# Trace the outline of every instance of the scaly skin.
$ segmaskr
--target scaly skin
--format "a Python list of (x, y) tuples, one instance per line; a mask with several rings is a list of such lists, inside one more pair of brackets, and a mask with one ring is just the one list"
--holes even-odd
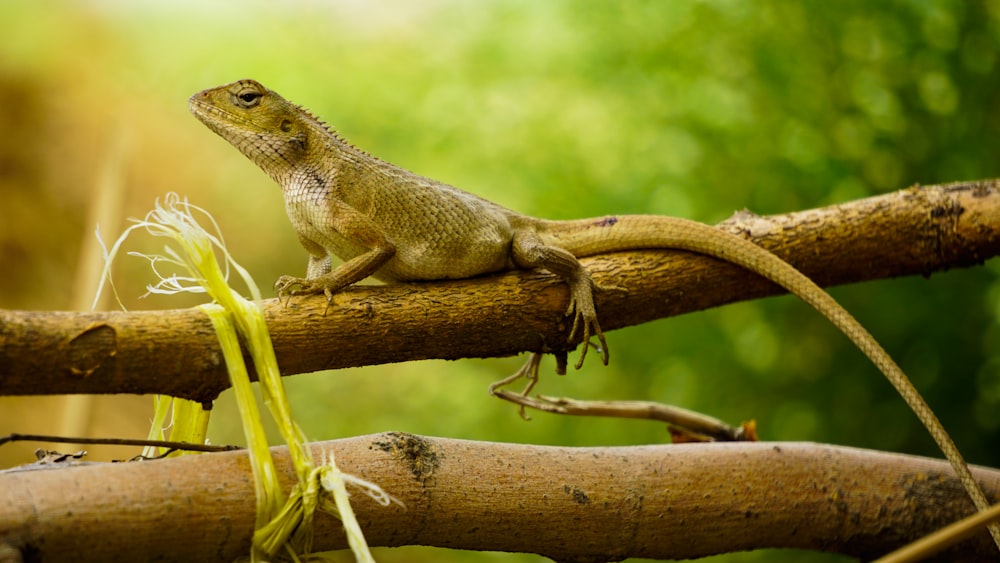
[[(566, 281), (571, 292), (567, 314), (575, 315), (570, 340), (581, 330), (584, 343), (577, 368), (582, 364), (591, 334), (600, 338), (603, 361), (607, 363), (607, 348), (593, 302), (594, 282), (576, 258), (623, 250), (650, 249), (680, 249), (707, 255), (742, 266), (776, 283), (817, 309), (852, 340), (882, 371), (934, 437), (980, 511), (989, 505), (954, 443), (912, 383), (879, 344), (843, 307), (802, 273), (765, 249), (726, 231), (688, 220), (661, 216), (613, 216), (572, 221), (549, 221), (525, 216), (457, 188), (418, 175), (378, 159), (350, 145), (305, 110), (252, 80), (243, 80), (194, 94), (189, 106), (196, 117), (254, 161), (282, 187), (288, 216), (310, 258), (305, 278), (282, 276), (276, 283), (279, 295), (324, 293), (329, 301), (334, 292), (370, 276), (387, 282), (457, 279), (512, 269), (545, 268)], [(332, 270), (329, 256), (337, 256), (346, 262)], [(1000, 533), (993, 536), (1000, 546)]]

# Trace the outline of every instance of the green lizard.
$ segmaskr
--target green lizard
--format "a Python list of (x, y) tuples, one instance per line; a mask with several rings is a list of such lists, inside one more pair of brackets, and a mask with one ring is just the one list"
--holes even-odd
[[(887, 377), (937, 442), (980, 511), (989, 505), (956, 446), (912, 383), (873, 337), (826, 292), (785, 261), (748, 240), (708, 225), (675, 217), (636, 215), (553, 222), (526, 216), (475, 195), (384, 162), (349, 144), (307, 111), (252, 80), (243, 80), (197, 93), (189, 99), (191, 112), (205, 125), (232, 144), (282, 186), (287, 214), (309, 256), (306, 278), (280, 276), (275, 285), (279, 295), (325, 294), (329, 302), (333, 293), (370, 276), (388, 282), (458, 279), (513, 269), (545, 268), (565, 281), (570, 289), (567, 314), (574, 317), (570, 340), (580, 333), (584, 342), (577, 367), (582, 365), (591, 335), (598, 337), (604, 362), (608, 360), (607, 344), (598, 322), (593, 296), (597, 288), (578, 257), (635, 249), (678, 249), (704, 254), (742, 266), (787, 289), (823, 314), (858, 346)], [(331, 268), (331, 255), (345, 260), (336, 268)], [(991, 531), (1000, 546), (1000, 531)]]

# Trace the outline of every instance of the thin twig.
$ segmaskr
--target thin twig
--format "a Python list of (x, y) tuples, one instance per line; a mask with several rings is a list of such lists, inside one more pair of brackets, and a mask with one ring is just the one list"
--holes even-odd
[(181, 442), (158, 440), (122, 438), (102, 438), (61, 436), (13, 433), (6, 436), (0, 437), (0, 446), (11, 442), (22, 441), (31, 441), (63, 443), (138, 446), (163, 447), (178, 450), (205, 452), (217, 452), (243, 449), (233, 445), (222, 445), (196, 444)]
[(538, 396), (534, 397), (495, 388), (490, 391), (498, 397), (518, 405), (522, 408), (530, 408), (556, 414), (580, 416), (595, 416), (654, 420), (664, 422), (701, 436), (705, 436), (718, 441), (756, 441), (756, 437), (751, 430), (753, 424), (745, 424), (740, 427), (733, 427), (716, 418), (680, 407), (649, 401), (585, 401), (562, 397)]

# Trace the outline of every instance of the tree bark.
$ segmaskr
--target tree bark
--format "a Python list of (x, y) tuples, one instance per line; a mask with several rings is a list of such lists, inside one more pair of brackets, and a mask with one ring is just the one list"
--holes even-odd
[[(429, 545), (452, 548), (540, 553), (559, 561), (609, 561), (632, 557), (675, 559), (770, 547), (790, 547), (841, 553), (864, 559), (875, 558), (973, 512), (973, 507), (945, 462), (932, 459), (808, 443), (725, 443), (596, 448), (568, 448), (477, 442), (387, 433), (313, 444), (315, 458), (334, 451), (340, 469), (376, 483), (406, 505), (382, 507), (363, 494), (352, 494), (352, 503), (371, 546)], [(254, 493), (245, 450), (141, 462), (0, 473), (0, 542), (24, 554), (26, 561), (106, 561), (110, 560), (227, 561), (248, 553), (254, 520)], [(997, 556), (989, 535), (984, 531), (941, 555), (944, 560), (982, 560)], [(327, 514), (317, 517), (315, 550), (343, 549), (347, 546), (339, 522)], [(994, 502), (1000, 492), (1000, 470), (975, 469), (976, 475)], [(273, 449), (285, 486), (295, 479), (285, 448)]]
[[(337, 368), (424, 359), (509, 356), (525, 351), (565, 351), (578, 343), (567, 343), (566, 285), (548, 273), (520, 271), (460, 281), (353, 287), (335, 295), (329, 308), (322, 297), (293, 298), (286, 304), (273, 299), (262, 301), (283, 375)], [(978, 264), (1000, 252), (1000, 180), (910, 188), (885, 195), (823, 208), (764, 217), (741, 211), (718, 227), (747, 237), (785, 259), (822, 286), (913, 274), (927, 276), (936, 271)], [(0, 395), (34, 395), (58, 393), (158, 393), (209, 402), (229, 385), (209, 319), (197, 309), (182, 310), (90, 313), (62, 312), (0, 311)], [(743, 269), (714, 259), (679, 251), (646, 251), (609, 254), (584, 260), (598, 283), (626, 288), (628, 293), (609, 292), (596, 295), (603, 329), (608, 330), (781, 292), (780, 288)]]

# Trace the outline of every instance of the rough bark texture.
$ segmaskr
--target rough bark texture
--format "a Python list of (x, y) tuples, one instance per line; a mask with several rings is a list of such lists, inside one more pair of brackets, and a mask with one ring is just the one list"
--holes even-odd
[[(272, 299), (261, 303), (267, 317), (282, 372), (287, 375), (336, 368), (422, 359), (507, 356), (526, 351), (566, 350), (566, 285), (550, 274), (537, 272), (520, 272), (452, 282), (353, 287), (335, 295), (330, 308), (322, 297), (293, 298), (287, 305)], [(978, 264), (1000, 252), (1000, 179), (905, 189), (898, 192), (824, 208), (766, 217), (740, 212), (719, 227), (744, 234), (787, 260), (822, 286), (932, 272)], [(203, 401), (214, 399), (229, 384), (209, 320), (197, 309), (98, 313), (0, 311), (0, 395), (66, 393), (160, 393)], [(780, 293), (778, 287), (742, 269), (706, 257), (671, 251), (645, 251), (611, 254), (584, 260), (598, 283), (626, 288), (628, 293), (608, 292), (596, 295), (603, 329), (609, 330), (733, 302)]]
[[(388, 433), (314, 444), (315, 456), (333, 450), (342, 469), (379, 484), (407, 506), (380, 507), (363, 494), (353, 494), (352, 503), (371, 546), (429, 545), (463, 549), (535, 552), (560, 561), (610, 561), (627, 557), (684, 558), (766, 547), (790, 547), (837, 552), (869, 560), (971, 513), (973, 507), (946, 463), (931, 459), (807, 443), (744, 443), (604, 448), (566, 448), (475, 442)], [(254, 498), (246, 452), (226, 452), (149, 462), (93, 465), (60, 469), (0, 473), (0, 542), (24, 553), (26, 561), (107, 561), (111, 560), (228, 561), (247, 553), (254, 520)], [(941, 556), (945, 560), (979, 560), (997, 556), (985, 531)], [(317, 518), (316, 550), (343, 549), (346, 545), (339, 522), (326, 514)], [(1000, 470), (977, 469), (975, 473), (992, 499), (1000, 492)], [(274, 449), (286, 485), (294, 478), (284, 448)]]

